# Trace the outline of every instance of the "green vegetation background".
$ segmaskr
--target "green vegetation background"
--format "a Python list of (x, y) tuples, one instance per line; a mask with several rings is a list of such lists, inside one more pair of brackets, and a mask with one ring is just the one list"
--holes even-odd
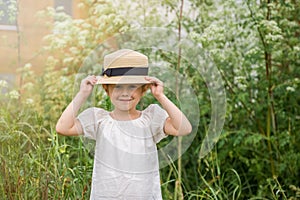
[[(207, 132), (211, 114), (211, 103), (205, 82), (195, 69), (181, 59), (180, 70), (176, 68), (178, 56), (158, 51), (157, 56), (170, 63), (190, 82), (198, 98), (200, 110), (200, 120), (198, 125), (198, 132), (191, 146), (179, 160), (161, 170), (162, 192), (165, 199), (300, 199), (300, 96), (300, 4), (299, 0), (282, 1), (260, 0), (262, 1), (204, 0), (123, 1), (119, 2), (83, 0), (79, 5), (88, 9), (87, 19), (73, 19), (57, 10), (50, 8), (39, 13), (39, 17), (52, 16), (56, 18), (56, 22), (53, 26), (53, 33), (45, 37), (48, 45), (44, 47), (43, 51), (50, 53), (43, 66), (44, 72), (38, 75), (32, 72), (30, 62), (20, 69), (21, 85), (15, 88), (10, 88), (5, 81), (0, 81), (0, 88), (3, 92), (0, 98), (0, 195), (1, 199), (88, 199), (90, 190), (93, 157), (84, 140), (79, 137), (62, 137), (55, 132), (55, 124), (61, 113), (70, 101), (78, 88), (78, 80), (88, 74), (97, 72), (97, 65), (86, 71), (78, 72), (85, 58), (102, 42), (116, 34), (143, 27), (159, 27), (184, 33), (194, 42), (198, 44), (209, 53), (211, 60), (221, 73), (226, 93), (227, 108), (224, 125), (221, 136), (213, 151), (203, 158), (199, 158), (201, 143)], [(110, 103), (100, 89), (95, 89), (91, 105), (100, 106), (110, 109)], [(143, 104), (149, 104), (154, 99), (144, 98)], [(168, 94), (172, 100), (176, 101), (174, 94)], [(106, 47), (102, 46), (103, 53)]]

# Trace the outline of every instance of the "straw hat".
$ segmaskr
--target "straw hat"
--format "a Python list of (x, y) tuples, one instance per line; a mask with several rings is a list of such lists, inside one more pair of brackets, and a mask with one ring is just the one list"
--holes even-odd
[(148, 57), (140, 53), (133, 50), (127, 49), (122, 49), (107, 55), (104, 57), (103, 70), (102, 75), (98, 77), (98, 81), (97, 84), (147, 84), (151, 82), (146, 81), (144, 77), (148, 75)]

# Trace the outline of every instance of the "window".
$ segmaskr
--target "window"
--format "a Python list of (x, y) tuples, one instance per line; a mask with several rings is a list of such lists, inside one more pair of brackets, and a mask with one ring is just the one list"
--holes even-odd
[(0, 25), (9, 26), (16, 26), (17, 7), (17, 0), (0, 0)]
[(9, 90), (9, 89), (13, 88), (13, 87), (15, 84), (16, 79), (16, 75), (7, 73), (1, 73), (0, 71), (0, 95), (6, 94)]
[(73, 12), (72, 5), (73, 4), (72, 0), (55, 0), (54, 3), (54, 8), (61, 7), (62, 7), (65, 9), (62, 11), (69, 15), (72, 16), (72, 10)]

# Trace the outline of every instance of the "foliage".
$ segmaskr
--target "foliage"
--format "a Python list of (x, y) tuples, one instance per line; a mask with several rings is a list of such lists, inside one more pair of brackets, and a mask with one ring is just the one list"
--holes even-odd
[[(96, 1), (84, 0), (78, 5), (87, 9), (87, 16), (82, 19), (74, 19), (51, 8), (38, 14), (56, 18), (53, 28), (53, 33), (45, 37), (47, 44), (43, 50), (51, 54), (45, 62), (43, 77), (32, 72), (30, 64), (26, 64), (19, 72), (23, 79), (23, 85), (18, 89), (8, 88), (5, 81), (0, 81), (1, 100), (0, 115), (0, 195), (7, 199), (87, 199), (89, 195), (93, 160), (86, 142), (79, 138), (69, 138), (57, 135), (54, 129), (57, 119), (78, 89), (78, 83), (81, 78), (90, 73), (99, 73), (99, 66), (94, 61), (100, 62), (104, 52), (111, 47), (99, 44), (109, 40), (116, 34), (140, 27), (149, 26), (159, 26), (171, 30), (177, 30), (180, 22), (185, 35), (204, 49), (220, 72), (226, 89), (227, 105), (226, 121), (220, 139), (211, 153), (199, 160), (199, 153), (202, 141), (207, 133), (211, 115), (211, 101), (205, 81), (190, 64), (187, 59), (183, 58), (179, 72), (192, 86), (200, 103), (200, 118), (197, 135), (189, 149), (181, 158), (181, 168), (175, 161), (161, 170), (162, 188), (164, 199), (173, 199), (177, 196), (175, 188), (180, 173), (183, 199), (299, 199), (300, 155), (299, 150), (300, 110), (299, 88), (300, 78), (300, 50), (299, 1), (224, 1), (194, 0), (184, 1), (185, 7), (182, 19), (179, 18), (179, 0), (164, 0), (158, 4), (154, 1), (132, 1), (124, 3), (117, 1)], [(97, 88), (85, 106), (100, 106), (110, 109), (110, 103), (101, 90)], [(162, 51), (158, 51), (149, 58), (164, 60), (176, 69), (178, 55)], [(153, 102), (153, 98), (146, 96), (140, 106)], [(178, 104), (175, 94), (167, 90), (167, 95)], [(151, 53), (151, 49), (144, 49), (145, 53)], [(192, 49), (190, 53), (191, 57), (196, 54)], [(152, 37), (166, 38), (158, 34)]]
[[(270, 198), (288, 198), (292, 193), (288, 187), (293, 184), (299, 184), (297, 179), (299, 171), (299, 156), (297, 144), (299, 137), (297, 133), (299, 126), (295, 124), (299, 115), (299, 98), (296, 94), (299, 89), (299, 70), (295, 67), (299, 61), (298, 47), (299, 37), (298, 38), (299, 25), (295, 22), (299, 19), (294, 13), (298, 8), (293, 2), (287, 3), (278, 2), (269, 4), (250, 1), (243, 3), (239, 3), (232, 1), (220, 1), (209, 5), (201, 4), (198, 18), (199, 22), (194, 24), (195, 29), (190, 35), (210, 52), (213, 59), (223, 76), (227, 90), (228, 105), (227, 107), (228, 115), (223, 132), (223, 136), (218, 143), (220, 165), (225, 169), (232, 167), (238, 173), (243, 185), (242, 199), (256, 196)], [(220, 5), (224, 8), (218, 12), (217, 9)], [(291, 30), (296, 31), (291, 34)], [(293, 122), (293, 126), (288, 125)], [(212, 13), (207, 15), (208, 11)], [(294, 43), (289, 41), (298, 41)], [(289, 170), (286, 166), (290, 166)]]
[(37, 16), (46, 17), (50, 17), (56, 20), (48, 25), (53, 28), (53, 33), (46, 36), (44, 39), (47, 44), (44, 49), (47, 52), (52, 54), (56, 63), (52, 66), (59, 68), (65, 67), (69, 74), (73, 74), (77, 72), (87, 56), (102, 42), (113, 36), (114, 34), (125, 31), (128, 27), (125, 23), (124, 16), (118, 15), (115, 7), (108, 1), (90, 1), (86, 0), (77, 5), (86, 10), (87, 16), (82, 19), (73, 19), (68, 15), (63, 12), (59, 12), (60, 8), (56, 9), (49, 7), (45, 10), (39, 12)]

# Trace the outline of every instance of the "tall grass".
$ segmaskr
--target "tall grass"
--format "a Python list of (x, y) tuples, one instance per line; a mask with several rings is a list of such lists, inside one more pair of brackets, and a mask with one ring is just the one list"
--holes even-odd
[[(37, 86), (41, 88), (35, 93), (30, 93), (32, 99), (27, 98), (27, 91), (24, 89), (21, 97), (18, 91), (6, 88), (7, 92), (1, 95), (0, 114), (0, 198), (12, 200), (19, 199), (88, 199), (93, 161), (91, 156), (88, 151), (84, 148), (81, 138), (67, 138), (58, 136), (54, 130), (55, 120), (57, 113), (55, 109), (55, 102), (50, 98), (42, 104), (37, 103), (46, 90), (41, 86)], [(46, 110), (49, 106), (52, 110)], [(7, 88), (7, 83), (3, 85)], [(62, 93), (58, 93), (62, 97), (63, 99)]]
[[(3, 119), (1, 127), (1, 133), (5, 130), (6, 134), (1, 134), (0, 141), (1, 147), (0, 155), (1, 163), (0, 167), (1, 171), (1, 183), (0, 194), (5, 199), (88, 199), (92, 167), (92, 159), (82, 146), (82, 141), (78, 138), (59, 138), (54, 131), (45, 129), (41, 126), (35, 126), (22, 122), (22, 116), (17, 116), (18, 121), (8, 122)], [(9, 129), (2, 129), (9, 123)]]

